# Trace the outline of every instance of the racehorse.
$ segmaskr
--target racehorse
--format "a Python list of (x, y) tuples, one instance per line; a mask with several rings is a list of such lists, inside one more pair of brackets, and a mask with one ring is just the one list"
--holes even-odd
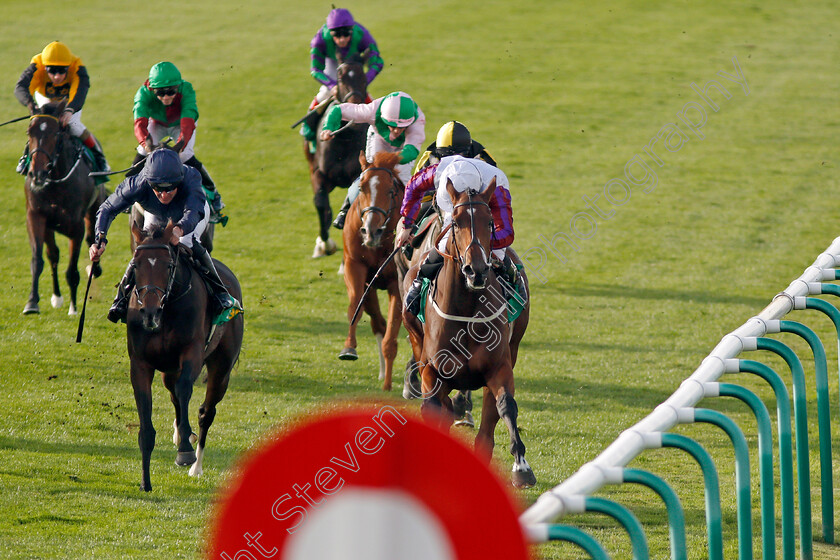
[[(319, 218), (320, 234), (312, 257), (335, 253), (335, 244), (329, 240), (329, 229), (333, 218), (328, 196), (335, 187), (348, 188), (361, 172), (356, 155), (365, 148), (367, 124), (353, 124), (343, 129), (330, 140), (322, 141), (319, 136), (326, 119), (321, 119), (316, 131), (316, 150), (314, 154), (309, 152), (308, 142), (304, 141), (304, 153), (309, 164), (311, 184), (314, 196), (314, 204)], [(335, 99), (326, 110), (328, 112), (333, 105), (344, 102), (355, 103), (365, 103), (367, 99), (367, 82), (363, 67), (364, 57), (352, 56), (337, 67), (337, 94)]]
[[(70, 290), (69, 315), (76, 315), (77, 290), (80, 280), (78, 261), (83, 239), (90, 245), (94, 242), (95, 215), (107, 193), (88, 176), (90, 165), (84, 156), (84, 149), (81, 143), (73, 138), (59, 122), (59, 117), (64, 111), (66, 101), (44, 105), (31, 117), (28, 132), (29, 163), (25, 183), (27, 229), (32, 253), (31, 262), (32, 283), (29, 298), (23, 310), (24, 314), (39, 313), (39, 279), (44, 267), (42, 252), (45, 243), (52, 273), (53, 293), (50, 304), (58, 309), (63, 303), (58, 280), (59, 250), (55, 241), (55, 232), (68, 236), (70, 253), (65, 278)], [(91, 271), (96, 278), (102, 273), (99, 262), (94, 262)]]
[[(132, 293), (127, 314), (127, 338), (130, 361), (130, 373), (140, 424), (138, 438), (142, 459), (142, 490), (151, 491), (150, 460), (155, 441), (155, 432), (152, 422), (152, 401), (151, 384), (156, 370), (163, 372), (163, 383), (169, 391), (175, 410), (173, 441), (178, 449), (175, 462), (180, 466), (192, 465), (189, 474), (196, 477), (201, 474), (207, 434), (216, 414), (216, 406), (222, 399), (227, 389), (231, 370), (239, 357), (244, 329), (243, 316), (239, 314), (226, 323), (213, 327), (208, 292), (200, 276), (183, 253), (180, 246), (173, 247), (170, 242), (173, 226), (171, 222), (164, 228), (155, 228), (147, 232), (134, 225), (132, 231), (137, 245), (132, 262), (135, 272), (135, 288)], [(189, 423), (188, 408), (194, 384), (204, 364), (207, 369), (206, 395), (198, 413), (199, 432), (197, 451), (191, 446), (196, 440)], [(215, 261), (216, 268), (231, 295), (242, 301), (241, 288), (234, 274), (222, 263)]]
[[(356, 325), (358, 321), (353, 322), (354, 313), (362, 298), (366, 284), (371, 282), (375, 273), (385, 262), (394, 247), (394, 233), (404, 192), (404, 185), (394, 170), (401, 157), (398, 153), (379, 152), (375, 155), (373, 163), (369, 165), (363, 152), (358, 155), (362, 171), (359, 195), (349, 210), (343, 231), (344, 259), (344, 277), (349, 299), (348, 314), (349, 332), (339, 359), (348, 360), (357, 360)], [(402, 307), (396, 267), (393, 262), (389, 262), (382, 270), (364, 301), (364, 309), (370, 317), (372, 329), (377, 339), (380, 361), (379, 379), (383, 381), (383, 390), (391, 390), (393, 366), (397, 351), (397, 339), (401, 322), (400, 318)], [(387, 323), (381, 314), (377, 292), (387, 289), (389, 301)]]
[[(410, 336), (414, 358), (420, 366), (423, 397), (422, 414), (430, 422), (449, 428), (453, 420), (451, 400), (448, 395), (453, 390), (473, 390), (484, 387), (480, 428), (475, 439), (476, 450), (489, 462), (494, 445), (494, 429), (500, 417), (504, 420), (510, 436), (511, 452), (515, 460), (511, 481), (518, 489), (533, 486), (537, 480), (525, 457), (525, 447), (520, 437), (517, 423), (518, 409), (514, 396), (513, 366), (516, 362), (519, 344), (526, 330), (529, 316), (528, 302), (512, 325), (508, 321), (508, 305), (501, 285), (489, 265), (493, 218), (489, 205), (496, 187), (494, 178), (485, 192), (467, 191), (459, 194), (448, 180), (446, 188), (454, 207), (444, 254), (444, 263), (426, 298), (425, 305), (425, 323), (407, 311), (403, 311), (403, 319)], [(414, 266), (406, 277), (404, 287), (408, 287), (418, 272)]]
[[(209, 222), (201, 236), (200, 242), (207, 251), (212, 253), (214, 237), (215, 223)], [(145, 219), (144, 211), (138, 203), (131, 205), (129, 224), (137, 224), (140, 229), (144, 229)], [(133, 233), (130, 233), (130, 243), (131, 251), (134, 252), (136, 248), (136, 242)]]

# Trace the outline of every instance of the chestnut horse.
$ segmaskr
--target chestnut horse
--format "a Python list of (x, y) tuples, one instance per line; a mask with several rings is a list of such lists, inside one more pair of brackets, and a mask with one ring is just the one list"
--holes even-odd
[[(238, 359), (243, 338), (244, 322), (241, 313), (225, 324), (213, 327), (208, 292), (202, 279), (178, 246), (174, 248), (170, 243), (173, 225), (171, 221), (165, 229), (155, 228), (150, 232), (141, 231), (135, 224), (132, 230), (137, 245), (132, 262), (135, 272), (135, 288), (132, 293), (127, 314), (127, 338), (130, 361), (130, 373), (140, 424), (138, 438), (142, 459), (142, 490), (151, 491), (150, 460), (155, 443), (155, 432), (152, 422), (152, 397), (151, 386), (155, 370), (161, 371), (175, 409), (175, 428), (173, 440), (178, 449), (175, 463), (180, 466), (192, 465), (189, 474), (196, 477), (201, 474), (207, 434), (216, 414), (216, 406), (222, 399), (227, 389), (231, 370)], [(196, 440), (189, 423), (188, 408), (194, 384), (204, 364), (207, 368), (205, 399), (198, 411), (199, 434), (197, 451), (191, 446)], [(216, 269), (231, 295), (242, 302), (241, 288), (234, 274), (222, 263), (215, 261)]]
[[(25, 182), (27, 228), (32, 253), (31, 262), (32, 283), (29, 298), (23, 310), (24, 314), (40, 313), (39, 279), (44, 267), (43, 246), (46, 245), (53, 285), (52, 306), (58, 309), (63, 303), (58, 278), (59, 250), (54, 239), (57, 232), (69, 238), (69, 258), (65, 276), (70, 292), (69, 315), (76, 315), (77, 290), (80, 280), (78, 262), (83, 240), (89, 245), (93, 243), (96, 212), (105, 198), (105, 190), (88, 176), (90, 169), (81, 143), (72, 137), (59, 123), (59, 116), (63, 113), (66, 101), (55, 104), (47, 104), (31, 117), (28, 133), (29, 164)], [(93, 275), (99, 277), (102, 271), (99, 262), (91, 264)]]
[[(349, 299), (348, 314), (349, 332), (339, 359), (348, 360), (357, 360), (356, 322), (351, 321), (365, 291), (365, 287), (393, 250), (395, 239), (395, 230), (404, 193), (404, 185), (393, 169), (402, 157), (396, 153), (381, 152), (376, 154), (372, 165), (367, 162), (364, 153), (360, 153), (359, 160), (362, 169), (360, 193), (349, 210), (343, 231), (344, 259), (344, 277)], [(377, 339), (380, 361), (379, 379), (383, 381), (383, 390), (391, 390), (393, 366), (397, 351), (397, 339), (401, 323), (402, 304), (396, 267), (392, 260), (385, 266), (367, 295), (363, 305), (371, 320), (372, 329)], [(376, 290), (387, 290), (389, 301), (387, 323), (381, 313)]]
[[(329, 140), (323, 142), (319, 137), (326, 119), (321, 119), (316, 132), (316, 150), (314, 154), (310, 153), (308, 143), (304, 140), (304, 153), (309, 164), (311, 184), (314, 196), (314, 203), (319, 219), (319, 239), (325, 242), (329, 240), (329, 231), (333, 217), (329, 201), (329, 195), (335, 187), (348, 188), (361, 171), (356, 154), (365, 148), (367, 124), (353, 124), (344, 129)], [(325, 113), (335, 104), (344, 102), (357, 103), (365, 103), (367, 99), (367, 82), (363, 65), (365, 60), (357, 56), (349, 58), (337, 67), (337, 98), (330, 104)], [(335, 250), (335, 243), (326, 243), (325, 248), (326, 254), (332, 254)], [(313, 256), (317, 255), (319, 242), (316, 240), (316, 252)]]
[[(529, 312), (528, 302), (513, 324), (508, 323), (508, 305), (501, 285), (490, 265), (493, 218), (489, 205), (496, 187), (494, 178), (485, 192), (467, 191), (459, 194), (448, 180), (446, 188), (454, 207), (442, 268), (433, 283), (425, 302), (425, 323), (404, 310), (403, 317), (411, 341), (414, 358), (420, 366), (422, 388), (424, 400), (421, 410), (427, 421), (449, 427), (453, 421), (450, 391), (484, 389), (480, 427), (475, 440), (476, 450), (489, 461), (494, 447), (494, 429), (500, 417), (504, 420), (510, 436), (510, 451), (515, 460), (512, 473), (512, 484), (518, 488), (532, 487), (537, 481), (525, 458), (525, 449), (517, 425), (518, 408), (514, 396), (513, 368), (515, 364), (519, 345), (527, 327)], [(412, 267), (405, 279), (406, 290), (416, 275), (418, 267)]]

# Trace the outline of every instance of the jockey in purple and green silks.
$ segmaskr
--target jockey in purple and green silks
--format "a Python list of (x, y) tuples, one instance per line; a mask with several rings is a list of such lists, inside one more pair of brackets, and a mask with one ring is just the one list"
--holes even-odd
[[(337, 85), (337, 78), (336, 74), (339, 58), (343, 60), (352, 55), (360, 55), (367, 51), (366, 63), (367, 67), (366, 78), (369, 85), (383, 68), (384, 64), (375, 41), (369, 31), (363, 26), (355, 21), (351, 13), (345, 9), (338, 8), (331, 11), (326, 18), (326, 23), (318, 31), (310, 42), (311, 62), (310, 74), (321, 84), (321, 88), (310, 105), (310, 110), (333, 94)], [(304, 121), (300, 134), (312, 143), (315, 139), (315, 128)], [(367, 103), (372, 100), (368, 96)]]
[[(323, 141), (329, 140), (340, 126), (342, 120), (369, 124), (365, 155), (368, 162), (372, 162), (376, 153), (381, 152), (400, 153), (401, 158), (394, 170), (405, 185), (411, 176), (412, 163), (417, 157), (425, 138), (425, 116), (417, 104), (407, 93), (397, 91), (366, 104), (344, 103), (332, 106), (326, 116), (321, 135)], [(342, 229), (346, 214), (359, 192), (359, 179), (357, 178), (350, 187), (346, 198), (334, 222), (335, 227)]]

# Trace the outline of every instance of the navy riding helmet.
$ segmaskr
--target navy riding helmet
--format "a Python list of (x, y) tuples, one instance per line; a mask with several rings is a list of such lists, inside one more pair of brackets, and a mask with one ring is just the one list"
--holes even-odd
[(154, 189), (163, 191), (172, 190), (178, 186), (182, 181), (184, 177), (184, 169), (177, 152), (169, 149), (158, 149), (149, 154), (142, 173), (144, 178)]

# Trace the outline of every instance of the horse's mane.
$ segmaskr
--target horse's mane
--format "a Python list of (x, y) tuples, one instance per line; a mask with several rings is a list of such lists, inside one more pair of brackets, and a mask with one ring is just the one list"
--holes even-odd
[(375, 154), (372, 166), (381, 167), (389, 169), (393, 169), (399, 162), (402, 156), (398, 153), (392, 153), (383, 151)]
[(159, 239), (163, 238), (166, 228), (166, 224), (150, 224), (146, 225), (142, 231), (144, 239)]

